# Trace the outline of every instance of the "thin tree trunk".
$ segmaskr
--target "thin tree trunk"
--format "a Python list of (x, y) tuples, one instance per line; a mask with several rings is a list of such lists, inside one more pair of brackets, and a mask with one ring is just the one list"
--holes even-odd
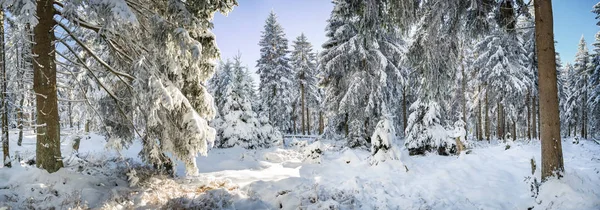
[(462, 54), (461, 57), (460, 61), (461, 65), (462, 83), (462, 112), (463, 116), (462, 116), (464, 123), (465, 136), (465, 140), (469, 139), (468, 138), (468, 129), (467, 110), (467, 106), (466, 99), (467, 101), (466, 92), (466, 76), (464, 68), (464, 65), (462, 61)]
[(306, 110), (305, 103), (305, 93), (304, 84), (301, 83), (300, 85), (301, 97), (301, 116), (302, 114), (301, 121), (302, 125), (301, 130), (302, 128), (302, 134), (305, 135), (306, 135), (306, 121), (305, 116), (306, 118), (305, 108)]
[(345, 115), (344, 125), (345, 133), (345, 137), (348, 138), (349, 134), (349, 125), (348, 123), (349, 119), (348, 119), (349, 117), (347, 112)]
[(54, 34), (54, 28), (56, 24), (53, 18), (54, 13), (53, 0), (37, 0), (37, 7), (36, 12), (39, 22), (34, 28), (34, 39), (35, 43), (33, 49), (35, 66), (34, 64), (34, 90), (36, 94), (37, 130), (36, 159), (37, 166), (46, 170), (51, 173), (58, 171), (63, 165), (60, 147), (60, 124), (58, 112), (56, 77), (55, 48), (54, 43), (55, 39)]
[(11, 167), (11, 163), (9, 151), (9, 140), (8, 121), (7, 94), (7, 78), (6, 74), (5, 45), (4, 34), (5, 36), (4, 23), (4, 11), (0, 7), (0, 46), (2, 53), (1, 57), (2, 79), (2, 91), (1, 95), (2, 115), (2, 132), (3, 154), (3, 161), (5, 167)]
[(296, 114), (296, 107), (294, 104), (292, 110), (292, 118), (291, 116), (293, 126), (289, 132), (290, 132), (295, 135), (297, 134), (297, 126), (295, 112)]
[(24, 124), (23, 112), (24, 96), (25, 98), (24, 94), (20, 100), (19, 105), (17, 108), (17, 120), (19, 132), (18, 136), (18, 140), (17, 145), (20, 146), (22, 145), (23, 135), (23, 122)]
[(406, 87), (402, 88), (404, 89), (402, 95), (402, 102), (403, 120), (403, 132), (404, 136), (406, 135), (407, 121), (407, 109), (406, 92)]
[(323, 134), (324, 130), (324, 121), (323, 112), (321, 111), (319, 111), (319, 135)]
[(576, 123), (573, 123), (574, 128), (573, 131), (573, 136), (577, 136), (577, 123), (578, 125), (577, 121), (578, 123), (578, 118), (576, 115), (575, 120), (574, 122)]
[(532, 121), (531, 119), (532, 130), (531, 128), (532, 134), (532, 138), (537, 139), (537, 117), (537, 108), (536, 110), (537, 105), (536, 101), (537, 97), (535, 96), (533, 96), (532, 103), (532, 111), (531, 115)]
[(512, 140), (515, 141), (516, 141), (517, 135), (516, 130), (517, 128), (516, 123), (514, 119), (512, 119), (512, 138), (513, 136)]
[(540, 96), (536, 97), (536, 115), (537, 124), (536, 131), (536, 138), (538, 138), (541, 136), (540, 132), (541, 134), (540, 128), (541, 128), (540, 111), (540, 104), (539, 97)]
[(581, 119), (580, 134), (581, 138), (584, 138), (585, 116), (585, 109), (583, 104), (582, 106), (581, 115)]
[(498, 103), (497, 106), (497, 135), (498, 139), (500, 139), (504, 140), (504, 122), (503, 105), (500, 103)]
[[(17, 124), (19, 131), (17, 144), (18, 146), (22, 146), (23, 134), (23, 129), (24, 117), (23, 113), (24, 107), (24, 100), (26, 96), (26, 94), (22, 94), (18, 106), (16, 107), (17, 115)], [(23, 60), (24, 60), (19, 51), (19, 49), (17, 46), (16, 51), (17, 60), (16, 64), (17, 70), (18, 71), (20, 75), (24, 75), (22, 68), (25, 65), (22, 65)], [(24, 83), (23, 79), (19, 80), (18, 81), (18, 88), (22, 91), (24, 86), (23, 83)]]
[(69, 123), (69, 127), (72, 128), (73, 128), (73, 124), (72, 111), (72, 103), (70, 100), (68, 103), (68, 111)]
[(306, 111), (307, 115), (306, 113), (307, 124), (306, 122), (307, 128), (307, 134), (310, 135), (311, 135), (312, 131), (311, 133), (311, 121), (310, 108), (308, 107), (307, 106)]
[(530, 118), (531, 114), (530, 99), (530, 95), (531, 93), (529, 89), (527, 91), (526, 101), (527, 113), (526, 127), (527, 125), (527, 136), (528, 140), (531, 140), (531, 120)]
[[(585, 139), (587, 138), (586, 132), (587, 122), (587, 84), (584, 88), (584, 93), (582, 105), (582, 112), (581, 119), (582, 117), (581, 124), (581, 137)], [(584, 77), (584, 81), (587, 81), (587, 77)]]
[(490, 132), (491, 126), (490, 127), (489, 109), (489, 103), (487, 90), (486, 89), (485, 102), (485, 133), (487, 141), (490, 142)]
[(541, 125), (540, 129), (542, 149), (542, 180), (544, 181), (555, 174), (560, 178), (564, 170), (564, 166), (560, 132), (560, 128), (559, 107), (556, 68), (553, 28), (553, 22), (552, 5), (551, 0), (534, 0), (535, 10), (535, 23), (537, 52), (539, 63), (538, 78), (540, 102), (540, 116)]
[(506, 135), (509, 131), (508, 130), (508, 121), (506, 119), (506, 114), (503, 103), (502, 106), (502, 110), (501, 108), (502, 118), (502, 140), (503, 138), (506, 142)]
[[(477, 133), (477, 140), (480, 141), (483, 139), (482, 124), (482, 113), (481, 115), (482, 109), (482, 101), (479, 96), (478, 98), (477, 117), (477, 125), (476, 129)], [(479, 86), (478, 89), (478, 93), (481, 94), (481, 86)]]

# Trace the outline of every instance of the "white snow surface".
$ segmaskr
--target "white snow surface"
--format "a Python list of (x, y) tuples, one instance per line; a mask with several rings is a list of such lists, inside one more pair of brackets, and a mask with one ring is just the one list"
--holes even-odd
[[(537, 198), (532, 197), (529, 178), (531, 174), (530, 158), (534, 158), (538, 165), (536, 176), (540, 174), (540, 143), (535, 140), (531, 142), (516, 141), (505, 151), (505, 144), (477, 142), (473, 143), (472, 153), (458, 156), (407, 156), (406, 148), (401, 148), (400, 160), (388, 160), (375, 165), (369, 164), (370, 152), (365, 150), (353, 150), (342, 147), (343, 142), (318, 141), (287, 139), (281, 147), (255, 150), (248, 150), (238, 147), (226, 149), (212, 149), (206, 157), (197, 157), (199, 176), (171, 178), (156, 176), (144, 177), (137, 187), (129, 187), (125, 173), (139, 163), (137, 153), (141, 147), (138, 143), (120, 153), (106, 150), (104, 138), (95, 134), (83, 135), (78, 157), (73, 154), (70, 141), (71, 136), (62, 136), (66, 167), (52, 174), (25, 164), (35, 153), (35, 136), (26, 134), (22, 147), (16, 145), (16, 132), (11, 132), (11, 155), (18, 153), (23, 161), (12, 168), (0, 168), (0, 207), (45, 209), (53, 207), (64, 209), (72, 208), (117, 209), (193, 208), (198, 209), (528, 209), (600, 209), (600, 145), (592, 141), (581, 140), (579, 144), (572, 144), (570, 139), (564, 139), (563, 146), (566, 173), (562, 179), (552, 179), (542, 184)], [(178, 163), (177, 174), (184, 175), (184, 164)], [(137, 168), (138, 176), (142, 177), (144, 170)]]

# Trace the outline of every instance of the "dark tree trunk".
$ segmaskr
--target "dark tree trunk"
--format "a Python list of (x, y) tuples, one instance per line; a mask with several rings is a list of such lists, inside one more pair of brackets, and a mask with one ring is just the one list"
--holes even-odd
[(347, 113), (345, 115), (344, 123), (345, 137), (348, 138), (349, 136), (349, 117)]
[[(482, 113), (481, 115), (482, 109), (482, 101), (479, 97), (478, 101), (477, 114), (477, 125), (476, 129), (477, 133), (477, 140), (481, 141), (483, 139), (482, 124)], [(479, 85), (478, 90), (478, 91), (481, 95), (481, 88)]]
[(307, 124), (306, 122), (307, 128), (307, 134), (310, 135), (311, 135), (312, 131), (311, 133), (311, 121), (310, 108), (307, 107), (306, 110), (307, 115), (306, 113)]
[(500, 139), (504, 140), (504, 116), (503, 111), (504, 113), (503, 106), (501, 103), (498, 103), (497, 106), (497, 135), (498, 139)]
[(532, 138), (537, 139), (537, 124), (538, 126), (537, 117), (537, 108), (536, 110), (537, 105), (536, 101), (537, 97), (533, 96), (532, 103), (532, 113), (531, 119), (532, 117), (531, 123), (532, 127), (531, 132), (532, 130)]
[(4, 26), (4, 11), (0, 8), (0, 46), (2, 53), (1, 57), (2, 79), (2, 91), (1, 95), (2, 115), (2, 133), (3, 155), (3, 161), (5, 167), (11, 167), (9, 144), (8, 117), (7, 88), (6, 63), (5, 57), (6, 51), (5, 53)]
[(54, 30), (56, 23), (53, 18), (54, 14), (53, 0), (37, 0), (37, 7), (36, 12), (39, 22), (34, 28), (34, 44), (33, 49), (35, 66), (34, 64), (34, 90), (36, 94), (37, 129), (36, 160), (37, 166), (46, 170), (51, 173), (58, 171), (63, 165), (60, 147), (60, 125), (58, 113), (58, 108), (56, 78), (55, 47), (53, 42), (55, 41)]
[(489, 108), (489, 103), (487, 90), (486, 89), (485, 102), (485, 131), (486, 139), (489, 143), (490, 141), (490, 131), (491, 127), (490, 125)]
[(305, 100), (305, 91), (304, 84), (301, 83), (300, 85), (301, 97), (301, 120), (302, 125), (301, 127), (303, 136), (304, 135), (306, 135), (306, 116), (305, 109), (306, 111)]
[(516, 133), (517, 128), (515, 120), (513, 118), (512, 123), (512, 140), (515, 141), (516, 141), (517, 135), (517, 131)]
[(72, 111), (72, 103), (70, 100), (68, 103), (68, 111), (69, 123), (69, 127), (72, 128), (73, 128), (73, 124)]
[(527, 90), (526, 102), (527, 112), (527, 119), (526, 123), (527, 127), (527, 137), (530, 141), (531, 139), (531, 122), (530, 115), (531, 117), (530, 95), (530, 90)]
[[(581, 137), (585, 139), (587, 138), (586, 129), (587, 131), (587, 92), (588, 88), (587, 87), (587, 82), (586, 85), (584, 88), (585, 89), (584, 92), (582, 107), (582, 112), (581, 119), (582, 117), (581, 126)], [(587, 76), (585, 76), (584, 81), (588, 81)]]
[(402, 102), (403, 120), (403, 131), (404, 136), (406, 135), (407, 121), (407, 109), (406, 92), (406, 87), (405, 87), (402, 94), (403, 94)]
[(564, 167), (560, 131), (559, 105), (558, 96), (555, 51), (554, 45), (553, 22), (552, 5), (551, 0), (534, 0), (535, 10), (535, 23), (537, 52), (539, 63), (538, 78), (540, 102), (540, 120), (541, 124), (540, 129), (542, 149), (542, 179), (544, 182), (547, 178), (556, 174), (559, 178), (564, 171)]
[(324, 119), (323, 112), (321, 111), (319, 111), (319, 135), (323, 134), (324, 130)]
[[(26, 95), (27, 94), (22, 94), (18, 105), (16, 109), (17, 113), (17, 124), (19, 131), (17, 144), (18, 146), (22, 146), (23, 134), (23, 127), (25, 122), (23, 111), (24, 113), (24, 102)], [(16, 66), (18, 71), (20, 75), (25, 75), (25, 73), (23, 69), (25, 65), (23, 65), (25, 60), (23, 54), (22, 56), (23, 51), (19, 51), (19, 49), (17, 46), (16, 51), (16, 55), (17, 59)], [(24, 88), (24, 83), (23, 79), (22, 79), (18, 81), (18, 88), (21, 90), (25, 89)]]
[(462, 55), (460, 64), (461, 62), (462, 86), (462, 116), (464, 123), (465, 136), (465, 140), (469, 139), (468, 138), (468, 129), (467, 110), (467, 99), (466, 95), (467, 89), (466, 91), (467, 86), (466, 81), (466, 76), (463, 63), (462, 60)]

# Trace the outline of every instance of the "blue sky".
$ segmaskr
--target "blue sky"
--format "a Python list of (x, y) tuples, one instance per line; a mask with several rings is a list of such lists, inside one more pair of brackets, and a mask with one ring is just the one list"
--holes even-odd
[[(330, 0), (239, 0), (239, 5), (227, 17), (220, 14), (215, 15), (215, 27), (213, 31), (217, 36), (217, 42), (221, 50), (223, 59), (230, 58), (241, 52), (243, 62), (254, 72), (256, 63), (260, 55), (258, 43), (267, 17), (271, 10), (277, 13), (279, 22), (283, 27), (290, 42), (290, 50), (292, 41), (304, 31), (315, 50), (319, 50), (322, 43), (326, 41), (325, 32), (326, 22), (333, 7)], [(595, 15), (590, 12), (593, 6), (599, 0), (553, 0), (555, 38), (558, 42), (557, 50), (561, 55), (563, 63), (572, 62), (577, 50), (577, 45), (583, 34), (589, 45), (590, 50), (596, 34), (600, 29), (596, 24)]]
[(597, 20), (595, 20), (595, 15), (591, 12), (592, 8), (599, 0), (553, 0), (554, 29), (555, 35), (555, 40), (559, 42), (556, 46), (557, 53), (559, 51), (563, 63), (572, 62), (577, 51), (577, 47), (581, 37), (583, 35), (587, 43), (590, 50), (594, 50), (591, 45), (595, 40), (595, 34), (600, 31), (600, 27), (596, 26)]
[(322, 43), (326, 42), (325, 29), (329, 16), (333, 7), (330, 0), (238, 0), (239, 5), (226, 17), (220, 14), (216, 14), (214, 19), (215, 27), (213, 31), (217, 37), (217, 43), (221, 51), (223, 59), (231, 58), (237, 54), (238, 50), (242, 55), (243, 63), (249, 67), (254, 73), (257, 59), (258, 61), (260, 55), (260, 48), (258, 44), (261, 37), (261, 32), (264, 28), (265, 21), (272, 10), (277, 14), (279, 22), (283, 27), (289, 42), (289, 50), (293, 49), (292, 43), (301, 33), (305, 33), (308, 39), (313, 45), (313, 50), (319, 50)]

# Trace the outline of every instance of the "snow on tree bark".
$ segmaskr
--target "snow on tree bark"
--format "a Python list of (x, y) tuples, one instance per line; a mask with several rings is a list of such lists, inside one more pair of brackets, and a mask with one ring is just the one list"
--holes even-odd
[(53, 18), (54, 14), (53, 0), (38, 0), (36, 8), (36, 16), (39, 17), (39, 22), (34, 28), (34, 42), (33, 51), (35, 64), (34, 67), (34, 90), (36, 94), (37, 129), (36, 158), (36, 165), (40, 168), (44, 169), (51, 173), (58, 171), (63, 165), (60, 147), (60, 125), (58, 113), (58, 108), (56, 78), (55, 40), (54, 31), (56, 24)]

